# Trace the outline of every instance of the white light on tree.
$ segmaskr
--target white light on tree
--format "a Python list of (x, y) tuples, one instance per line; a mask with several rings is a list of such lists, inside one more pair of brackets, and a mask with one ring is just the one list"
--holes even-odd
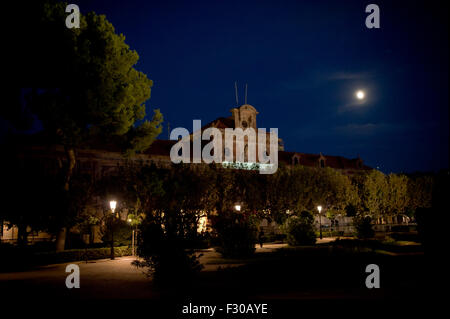
[(241, 205), (235, 205), (235, 209), (236, 211), (240, 211), (241, 209)]
[(202, 233), (202, 232), (206, 231), (207, 227), (207, 216), (201, 216), (198, 223), (197, 230), (198, 233)]
[(114, 201), (110, 201), (110, 207), (112, 211), (113, 212), (114, 212), (116, 208), (117, 202), (113, 200)]
[(321, 213), (322, 207), (323, 206), (317, 206), (317, 208), (319, 212), (320, 213)]

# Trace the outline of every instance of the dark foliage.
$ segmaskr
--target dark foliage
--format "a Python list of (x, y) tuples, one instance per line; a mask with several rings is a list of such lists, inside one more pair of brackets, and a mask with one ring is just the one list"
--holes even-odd
[(198, 222), (203, 212), (210, 204), (210, 185), (207, 172), (201, 171), (195, 173), (184, 165), (174, 165), (172, 169), (158, 169), (154, 167), (144, 167), (131, 173), (135, 176), (139, 176), (138, 180), (133, 177), (129, 178), (131, 188), (138, 191), (134, 193), (140, 203), (138, 209), (146, 214), (140, 226), (140, 232), (138, 254), (145, 260), (134, 264), (143, 267), (148, 267), (150, 272), (158, 286), (167, 290), (188, 288), (197, 274), (202, 268), (198, 260), (199, 256), (193, 252), (192, 247), (200, 245), (202, 236), (197, 233)]
[(315, 244), (316, 240), (314, 225), (314, 218), (312, 214), (307, 211), (303, 211), (299, 216), (293, 216), (287, 219), (284, 225), (285, 231), (287, 235), (287, 241), (289, 245), (311, 245)]
[(257, 240), (257, 229), (254, 222), (249, 217), (244, 214), (228, 211), (213, 217), (212, 223), (217, 239), (218, 247), (215, 249), (225, 257), (247, 257), (254, 253)]
[(141, 226), (140, 235), (140, 242), (138, 250), (139, 256), (143, 257), (144, 261), (137, 261), (133, 263), (139, 267), (149, 267), (148, 275), (152, 275), (155, 283), (158, 287), (170, 290), (187, 288), (191, 285), (193, 280), (202, 267), (198, 260), (198, 256), (191, 250), (185, 248), (186, 242), (182, 237), (170, 235), (164, 229), (160, 223), (146, 220)]
[(356, 236), (361, 239), (373, 238), (375, 234), (375, 233), (372, 227), (372, 220), (370, 216), (358, 216), (354, 217), (354, 224), (356, 231)]
[(125, 221), (115, 218), (109, 221), (109, 227), (107, 227), (103, 235), (102, 240), (104, 242), (111, 243), (111, 231), (115, 232), (113, 233), (114, 240), (114, 246), (127, 246), (131, 244), (132, 231), (130, 225)]
[(427, 230), (430, 226), (429, 224), (433, 217), (434, 210), (431, 208), (420, 208), (416, 210), (415, 217), (417, 223), (417, 227), (418, 235), (420, 242), (424, 245), (426, 245), (427, 239)]
[[(0, 271), (6, 271), (4, 272), (24, 270), (42, 265), (79, 261), (83, 261), (108, 258), (110, 257), (110, 248), (100, 248), (76, 249), (66, 250), (62, 252), (54, 252), (54, 244), (51, 251), (39, 245), (16, 246), (8, 244), (0, 244), (0, 254), (2, 261), (0, 264)], [(115, 247), (114, 249), (116, 257), (131, 255), (131, 249), (127, 246), (122, 246), (120, 247)]]

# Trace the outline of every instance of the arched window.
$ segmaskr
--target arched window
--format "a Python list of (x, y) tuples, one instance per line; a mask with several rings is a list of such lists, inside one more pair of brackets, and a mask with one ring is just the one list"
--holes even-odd
[(248, 162), (248, 154), (249, 156), (248, 151), (248, 144), (245, 144), (244, 149), (244, 162)]
[(299, 163), (299, 161), (298, 157), (294, 157), (294, 165), (298, 165)]
[(325, 163), (324, 159), (320, 159), (320, 167), (323, 168), (325, 167)]

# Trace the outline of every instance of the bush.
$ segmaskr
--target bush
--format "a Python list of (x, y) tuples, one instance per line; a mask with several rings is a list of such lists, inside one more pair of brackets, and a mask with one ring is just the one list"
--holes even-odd
[(391, 232), (390, 237), (396, 241), (411, 241), (420, 242), (420, 238), (418, 234), (415, 232), (410, 232), (406, 233), (392, 233)]
[(211, 240), (209, 232), (204, 232), (202, 233), (194, 234), (185, 239), (185, 248), (190, 249), (206, 249), (210, 247)]
[(367, 216), (361, 217), (363, 216), (356, 216), (358, 217), (354, 217), (354, 224), (356, 231), (356, 236), (361, 239), (373, 238), (375, 234), (374, 230), (373, 230), (371, 221), (372, 221), (371, 217)]
[[(114, 246), (118, 246), (129, 245), (131, 244), (132, 236), (132, 231), (127, 221), (115, 219), (113, 223), (114, 231), (113, 235), (114, 239)], [(111, 234), (112, 236), (110, 225), (108, 225), (102, 237), (102, 241), (106, 243), (111, 243)]]
[[(110, 248), (79, 249), (67, 250), (59, 252), (36, 252), (32, 246), (19, 247), (11, 245), (2, 245), (0, 247), (0, 253), (2, 257), (2, 263), (0, 263), (0, 271), (10, 271), (26, 269), (35, 266), (70, 262), (110, 258)], [(114, 247), (115, 256), (118, 257), (127, 256), (131, 255), (131, 250), (128, 246)]]
[(394, 232), (409, 232), (410, 230), (410, 229), (409, 225), (394, 225), (396, 226), (392, 226), (391, 231)]
[(264, 242), (282, 242), (286, 241), (286, 234), (283, 234), (269, 233), (266, 237)]
[(191, 285), (196, 274), (201, 270), (202, 266), (198, 260), (199, 256), (196, 255), (192, 249), (185, 249), (189, 243), (189, 238), (181, 236), (167, 233), (159, 223), (147, 220), (141, 225), (140, 234), (140, 242), (138, 248), (138, 255), (144, 259), (143, 261), (136, 261), (132, 263), (138, 267), (148, 267), (148, 275), (153, 277), (154, 281), (159, 288), (163, 288), (169, 290), (177, 289), (178, 290), (187, 288)]
[(298, 245), (312, 245), (316, 243), (316, 236), (314, 226), (314, 219), (312, 214), (304, 210), (299, 216), (292, 216), (288, 218), (283, 226), (284, 231), (286, 232), (288, 244), (293, 246)]
[(257, 241), (257, 228), (255, 224), (251, 219), (240, 213), (228, 212), (216, 217), (213, 221), (213, 227), (216, 233), (218, 246), (216, 249), (223, 257), (230, 258), (236, 258), (247, 257), (253, 254), (255, 250), (255, 245)]
[[(55, 252), (41, 253), (36, 254), (36, 260), (38, 264), (61, 263), (75, 261), (79, 261), (101, 259), (111, 258), (111, 248), (95, 248), (93, 249), (79, 249), (67, 250), (59, 252)], [(123, 246), (121, 247), (114, 247), (114, 251), (115, 257), (120, 257), (127, 256), (131, 255), (131, 249), (127, 246)]]
[(54, 251), (55, 249), (55, 243), (51, 241), (40, 241), (42, 242), (37, 242), (32, 245), (34, 251), (37, 252), (45, 252)]
[(421, 243), (425, 246), (427, 233), (426, 235), (426, 229), (430, 226), (427, 226), (432, 219), (433, 209), (431, 208), (418, 208), (416, 211), (415, 215), (415, 219), (417, 224), (417, 227), (418, 237)]
[(85, 247), (86, 245), (82, 238), (82, 234), (71, 232), (67, 232), (67, 233), (65, 245), (65, 250), (81, 249)]

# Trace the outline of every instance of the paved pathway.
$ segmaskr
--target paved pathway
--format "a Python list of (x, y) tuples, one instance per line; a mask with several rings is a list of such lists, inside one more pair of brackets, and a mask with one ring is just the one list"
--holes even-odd
[[(204, 265), (203, 271), (214, 271), (220, 268), (230, 267), (234, 267), (243, 265), (242, 260), (225, 259), (217, 252), (213, 248), (209, 248), (201, 251), (200, 253), (204, 255), (200, 257), (200, 262)], [(259, 244), (255, 245), (256, 248), (255, 253), (266, 253), (275, 251), (280, 248), (288, 247), (287, 243), (265, 243), (261, 248)], [(317, 244), (325, 244), (336, 240), (336, 237), (327, 237), (329, 238), (317, 239)]]
[[(66, 278), (69, 274), (65, 270), (68, 263), (43, 266), (33, 270), (7, 273), (0, 273), (0, 297), (8, 297), (26, 294), (44, 298), (48, 298), (52, 296), (63, 297), (73, 297), (85, 299), (112, 298), (129, 299), (156, 297), (153, 292), (151, 280), (144, 274), (143, 270), (132, 266), (133, 257), (120, 257), (113, 260), (106, 259), (86, 262), (72, 262), (80, 266), (80, 289), (68, 289), (65, 285)], [(243, 265), (241, 260), (224, 260), (219, 253), (211, 249), (200, 251), (203, 255), (200, 260), (204, 266), (203, 271), (214, 271), (220, 268)], [(270, 252), (288, 245), (285, 244), (264, 244), (262, 248), (256, 246), (256, 253)], [(322, 239), (319, 243), (328, 242), (332, 239)]]
[(3, 297), (13, 296), (18, 293), (20, 294), (35, 295), (44, 298), (52, 296), (64, 297), (91, 298), (148, 298), (153, 296), (152, 289), (148, 289), (151, 282), (142, 271), (131, 265), (134, 258), (130, 257), (121, 257), (114, 260), (107, 259), (92, 261), (87, 263), (83, 262), (73, 262), (80, 266), (80, 289), (68, 289), (65, 285), (65, 281), (68, 274), (64, 271), (69, 263), (44, 266), (34, 270), (21, 272), (5, 273), (0, 273), (0, 286), (2, 286), (0, 292)]

